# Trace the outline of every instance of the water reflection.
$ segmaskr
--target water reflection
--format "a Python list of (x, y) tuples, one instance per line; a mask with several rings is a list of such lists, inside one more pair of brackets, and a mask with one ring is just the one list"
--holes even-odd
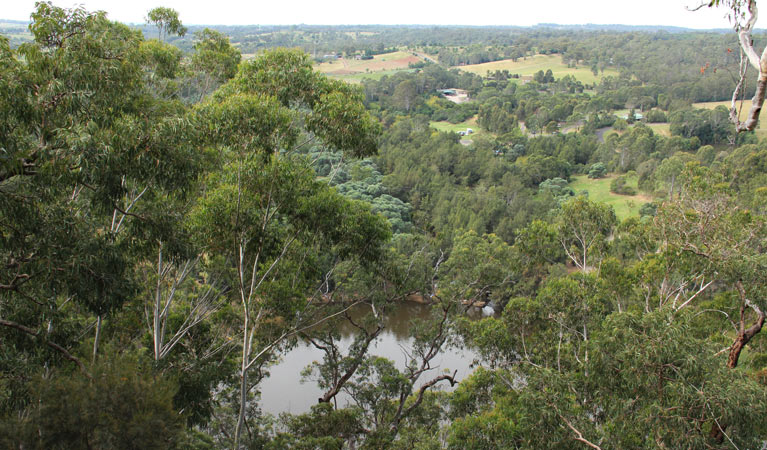
[[(323, 393), (313, 381), (301, 382), (301, 371), (313, 361), (320, 361), (324, 355), (322, 351), (302, 341), (283, 356), (279, 363), (269, 368), (270, 376), (260, 384), (261, 396), (261, 407), (265, 412), (277, 415), (282, 412), (297, 413), (307, 412)], [(393, 361), (400, 370), (404, 368), (407, 361), (406, 352), (411, 352), (412, 340), (409, 336), (413, 318), (428, 319), (431, 310), (430, 306), (413, 303), (405, 303), (387, 313), (385, 319), (385, 328), (370, 348), (369, 354), (385, 357)], [(477, 355), (470, 349), (448, 348), (432, 360), (432, 370), (423, 375), (419, 381), (423, 383), (447, 369), (451, 372), (457, 369), (457, 380), (463, 380), (474, 370), (470, 367)], [(356, 329), (345, 320), (339, 328), (342, 338), (338, 346), (345, 352), (349, 350)], [(370, 312), (369, 307), (361, 307), (353, 311), (352, 317), (356, 319)], [(337, 397), (339, 407), (345, 406), (352, 400), (344, 393)], [(475, 310), (472, 315), (477, 317), (482, 314)]]

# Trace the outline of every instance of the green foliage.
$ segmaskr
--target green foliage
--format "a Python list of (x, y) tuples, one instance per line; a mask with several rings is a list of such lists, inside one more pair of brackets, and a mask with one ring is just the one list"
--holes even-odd
[(445, 264), (445, 280), (440, 284), (439, 295), (444, 298), (471, 304), (479, 302), (492, 302), (499, 306), (503, 306), (510, 296), (510, 292), (518, 275), (513, 270), (515, 259), (512, 248), (496, 235), (479, 235), (473, 231), (468, 231), (455, 237), (452, 248), (452, 252)]
[(395, 234), (408, 233), (412, 231), (412, 224), (410, 218), (411, 207), (399, 199), (388, 194), (388, 190), (382, 183), (383, 178), (374, 163), (369, 160), (356, 161), (352, 163), (343, 163), (340, 154), (330, 154), (325, 152), (318, 154), (313, 154), (315, 169), (319, 175), (327, 176), (330, 184), (335, 186), (342, 195), (355, 200), (361, 200), (370, 204), (373, 212), (385, 216)]
[(1, 443), (9, 447), (42, 448), (57, 449), (95, 447), (106, 449), (153, 449), (180, 448), (183, 435), (183, 419), (173, 407), (172, 399), (177, 388), (173, 382), (154, 373), (147, 364), (127, 359), (117, 359), (104, 362), (94, 367), (92, 379), (69, 373), (55, 373), (53, 377), (36, 380), (32, 394), (35, 401), (28, 415), (4, 421)]
[(287, 432), (278, 434), (274, 441), (269, 444), (268, 448), (320, 449), (327, 450), (343, 448), (344, 442), (355, 439), (363, 433), (359, 412), (354, 409), (334, 409), (330, 403), (321, 403), (312, 407), (309, 413), (294, 416), (287, 419)]
[(158, 36), (159, 40), (164, 41), (165, 37), (171, 34), (175, 34), (181, 36), (185, 36), (187, 29), (182, 24), (179, 19), (177, 11), (166, 7), (156, 7), (149, 11), (145, 19), (149, 23), (154, 24), (158, 29)]
[[(709, 433), (715, 421), (728, 424), (728, 437), (739, 446), (755, 446), (765, 421), (751, 413), (767, 400), (762, 389), (752, 378), (725, 368), (713, 355), (717, 349), (697, 337), (691, 327), (691, 314), (674, 315), (668, 309), (649, 314), (629, 313), (613, 314), (606, 318), (603, 327), (589, 338), (589, 358), (565, 371), (536, 366), (525, 369), (525, 382), (509, 392), (510, 374), (503, 370), (477, 372), (468, 382), (453, 394), (457, 414), (463, 416), (451, 423), (449, 441), (457, 449), (463, 439), (470, 448), (491, 448), (496, 444), (550, 448), (574, 445), (579, 437), (605, 448), (626, 448), (646, 445), (648, 436), (658, 447), (705, 446), (715, 444)], [(526, 349), (529, 355), (536, 354), (535, 340), (529, 338)], [(483, 400), (468, 408), (465, 400), (473, 396)]]
[(650, 216), (655, 216), (657, 212), (658, 205), (654, 203), (651, 202), (643, 204), (640, 208), (640, 215), (641, 217)]
[[(148, 14), (161, 39), (145, 40), (140, 32), (80, 8), (66, 9), (39, 2), (25, 38), (0, 36), (0, 266), (0, 446), (12, 448), (231, 448), (239, 428), (242, 445), (254, 448), (576, 448), (590, 443), (601, 448), (758, 448), (766, 436), (764, 376), (765, 230), (767, 153), (753, 135), (733, 136), (726, 109), (690, 110), (692, 101), (730, 99), (737, 58), (726, 51), (732, 38), (702, 33), (574, 32), (570, 30), (400, 29), (325, 29), (270, 27), (199, 31), (194, 39), (162, 41), (185, 30), (174, 10), (159, 7)], [(371, 55), (418, 42), (418, 50), (451, 65), (551, 53), (568, 65), (622, 74), (589, 85), (542, 70), (532, 83), (518, 83), (520, 75), (499, 70), (482, 77), (424, 62), (412, 71), (380, 74), (356, 87), (322, 77), (302, 49)], [(302, 414), (274, 419), (263, 413), (256, 391), (270, 364), (297, 342), (297, 332), (327, 346), (326, 356), (307, 371), (322, 390), (343, 389), (356, 406), (338, 409), (325, 402)], [(412, 341), (403, 367), (366, 351), (398, 298), (433, 300), (430, 319), (409, 324)], [(448, 346), (464, 344), (475, 350), (480, 366), (450, 394), (437, 389), (454, 381), (433, 358)], [(607, 191), (630, 196), (636, 179), (639, 190), (661, 197), (618, 225)], [(430, 121), (462, 123), (475, 117), (482, 130), (469, 144), (430, 126)], [(670, 122), (670, 138), (638, 122), (627, 128), (616, 110), (643, 111), (648, 122)], [(489, 302), (503, 314), (475, 321), (459, 314), (462, 306)], [(438, 89), (467, 89), (470, 100), (458, 105), (436, 95)], [(344, 316), (346, 300), (375, 306), (367, 317)], [(338, 330), (346, 319), (357, 325), (347, 349)], [(176, 346), (159, 356), (150, 348), (158, 335)], [(198, 305), (208, 290), (218, 296), (207, 312)], [(621, 175), (584, 187), (588, 178), (604, 178), (609, 171)], [(327, 314), (338, 314), (317, 326), (305, 328)], [(186, 279), (173, 278), (192, 264)], [(590, 200), (574, 192), (590, 188)], [(240, 51), (256, 57), (241, 63)], [(164, 310), (164, 323), (150, 323)], [(749, 79), (743, 95), (754, 93)]]
[(621, 175), (613, 179), (610, 184), (610, 192), (621, 195), (636, 195), (636, 189), (628, 185), (628, 175)]
[(592, 165), (589, 170), (588, 177), (593, 179), (606, 177), (607, 169), (603, 163), (599, 162)]
[(716, 156), (716, 150), (713, 146), (709, 145), (704, 145), (699, 148), (696, 154), (696, 156), (703, 166), (704, 165), (708, 166), (713, 163)]
[(592, 266), (596, 266), (604, 250), (605, 243), (617, 221), (614, 211), (611, 206), (601, 203), (594, 202), (582, 197), (576, 197), (564, 203), (557, 219), (560, 241), (567, 255), (576, 266), (582, 270), (589, 270), (589, 257), (596, 257), (597, 263), (592, 262)]
[(195, 52), (192, 58), (192, 63), (195, 68), (209, 75), (218, 82), (222, 83), (234, 77), (241, 59), (241, 54), (235, 47), (231, 46), (228, 37), (217, 31), (207, 28), (194, 34), (197, 41), (194, 46)]
[(536, 82), (544, 84), (554, 82), (554, 78), (553, 73), (551, 69), (547, 69), (545, 73), (542, 69), (536, 72), (533, 78)]
[[(154, 65), (146, 57), (139, 34), (123, 25), (109, 22), (103, 14), (87, 14), (83, 9), (65, 10), (40, 2), (31, 27), (37, 41), (3, 53), (3, 91), (13, 96), (0, 98), (4, 134), (0, 140), (5, 156), (0, 172), (0, 184), (13, 195), (3, 195), (0, 202), (2, 221), (19, 225), (3, 230), (2, 261), (14, 269), (2, 277), (12, 289), (2, 290), (3, 316), (36, 327), (45, 320), (57, 329), (60, 317), (79, 313), (104, 315), (116, 312), (137, 290), (130, 268), (159, 240), (171, 242), (175, 256), (187, 250), (177, 216), (155, 207), (160, 198), (170, 203), (184, 197), (200, 169), (198, 147), (180, 144), (194, 136), (178, 103), (157, 98), (144, 81), (144, 69)], [(83, 310), (57, 312), (61, 304), (71, 301)], [(34, 302), (16, 302), (21, 297), (42, 299)], [(23, 279), (24, 289), (13, 286)], [(54, 311), (48, 318), (42, 312)]]
[(183, 86), (190, 91), (185, 95), (192, 97), (199, 94), (194, 100), (202, 99), (224, 83), (236, 76), (241, 59), (240, 51), (236, 47), (232, 46), (227, 36), (215, 30), (206, 28), (201, 31), (195, 33), (194, 53), (191, 58), (190, 65), (191, 73), (186, 74), (191, 81)]
[(354, 156), (369, 156), (375, 153), (377, 148), (376, 138), (380, 130), (380, 125), (366, 111), (362, 102), (362, 95), (358, 88), (339, 81), (329, 80), (314, 71), (309, 56), (302, 52), (294, 50), (280, 49), (266, 52), (259, 57), (241, 66), (238, 75), (216, 96), (220, 97), (236, 93), (266, 95), (286, 108), (291, 107), (308, 109), (304, 117), (307, 130), (335, 150), (339, 150)]
[(524, 263), (525, 267), (535, 273), (537, 269), (549, 264), (553, 264), (560, 259), (561, 247), (558, 238), (558, 231), (556, 225), (545, 222), (541, 220), (534, 220), (526, 227), (518, 230), (514, 245), (515, 249), (517, 249)]
[(505, 405), (498, 405), (494, 410), (476, 415), (463, 417), (456, 420), (451, 424), (447, 448), (452, 449), (469, 449), (512, 448), (519, 446), (520, 422), (526, 420), (522, 414), (518, 414), (511, 408), (504, 408)]
[[(634, 445), (651, 436), (653, 441), (669, 447), (684, 445), (703, 446), (711, 442), (707, 432), (715, 421), (728, 424), (728, 435), (738, 446), (753, 447), (759, 429), (764, 426), (762, 419), (751, 415), (748, 411), (765, 401), (764, 394), (749, 377), (726, 368), (713, 357), (717, 349), (693, 336), (688, 315), (672, 317), (669, 310), (646, 315), (632, 314), (617, 315), (607, 320), (605, 329), (610, 332), (597, 337), (599, 351), (594, 352), (592, 377), (585, 387), (600, 384), (599, 397), (611, 400), (607, 403), (595, 398), (594, 403), (604, 406), (605, 424), (604, 429), (617, 448)], [(626, 414), (628, 408), (635, 412)]]
[[(286, 154), (307, 131), (348, 154), (373, 154), (379, 125), (364, 109), (359, 90), (316, 76), (300, 52), (268, 53), (241, 70), (240, 76), (193, 110), (176, 100), (188, 75), (180, 50), (157, 41), (144, 41), (136, 31), (80, 9), (66, 10), (42, 2), (33, 16), (32, 32), (37, 40), (12, 51), (5, 39), (0, 40), (0, 101), (3, 157), (0, 169), (0, 221), (12, 225), (1, 232), (3, 272), (1, 298), (3, 341), (9, 345), (0, 362), (2, 374), (14, 374), (13, 380), (2, 384), (13, 392), (2, 397), (2, 416), (46, 418), (52, 430), (67, 415), (90, 422), (57, 446), (80, 447), (82, 435), (103, 436), (110, 442), (90, 443), (102, 448), (132, 444), (128, 433), (135, 433), (136, 448), (170, 448), (183, 442), (177, 434), (184, 424), (205, 424), (211, 416), (215, 390), (232, 382), (231, 345), (235, 310), (228, 305), (212, 316), (194, 307), (199, 286), (217, 284), (222, 293), (237, 285), (231, 236), (246, 240), (243, 249), (247, 256), (258, 254), (266, 265), (286, 256), (259, 290), (273, 321), (262, 324), (261, 337), (284, 330), (284, 319), (303, 307), (310, 291), (335, 257), (369, 268), (383, 256), (382, 244), (391, 236), (386, 223), (363, 205), (345, 199), (315, 177), (300, 158)], [(171, 417), (165, 433), (159, 411), (156, 426), (143, 423), (120, 429), (93, 415), (114, 411), (113, 380), (84, 362), (93, 342), (93, 361), (106, 349), (130, 355), (145, 353), (148, 340), (142, 313), (156, 283), (159, 303), (162, 276), (148, 276), (160, 248), (168, 268), (204, 253), (204, 262), (186, 283), (173, 287), (176, 301), (166, 303), (168, 334), (183, 329), (172, 342), (182, 344), (157, 364), (161, 384), (177, 379), (172, 388), (154, 387), (142, 378), (120, 395), (142, 401), (142, 394), (153, 395)], [(234, 76), (239, 57), (221, 34), (203, 32), (191, 66), (221, 83)], [(72, 374), (52, 379), (58, 390), (33, 377), (43, 368), (56, 372), (73, 363), (111, 384), (91, 391)], [(288, 75), (293, 68), (280, 64), (290, 60), (309, 71), (265, 80), (262, 76), (276, 59), (278, 71)], [(154, 17), (162, 33), (180, 33), (173, 14)], [(30, 430), (38, 425), (18, 422), (30, 434), (30, 447), (49, 437)], [(62, 397), (67, 389), (91, 403), (85, 404)], [(125, 405), (140, 413), (144, 408), (126, 400)], [(92, 409), (91, 415), (62, 408)], [(114, 413), (132, 421), (129, 411)], [(98, 322), (95, 343), (91, 325)]]
[(561, 178), (555, 178), (553, 179), (546, 180), (539, 184), (539, 192), (549, 194), (556, 198), (560, 203), (566, 201), (567, 197), (571, 197), (575, 195), (574, 190), (568, 186), (568, 181)]
[(141, 43), (140, 51), (145, 55), (145, 64), (150, 67), (155, 76), (171, 79), (176, 78), (179, 69), (182, 56), (181, 51), (171, 45), (156, 41), (146, 41)]
[(650, 123), (664, 123), (668, 121), (666, 114), (660, 110), (654, 109), (646, 112), (645, 117), (646, 121)]
[(728, 118), (729, 112), (725, 107), (718, 107), (712, 110), (701, 109), (683, 110), (672, 113), (669, 117), (670, 127), (672, 135), (679, 135), (687, 138), (694, 137), (698, 137), (703, 145), (709, 144), (713, 145), (726, 142), (728, 137), (733, 135), (733, 129), (734, 127)]
[(659, 181), (664, 182), (668, 187), (669, 197), (673, 197), (677, 177), (681, 173), (684, 168), (686, 163), (695, 159), (692, 155), (680, 152), (671, 157), (664, 160), (658, 167), (655, 172), (655, 176)]
[(614, 130), (621, 132), (622, 131), (626, 131), (628, 127), (628, 125), (627, 121), (621, 118), (617, 118), (613, 124), (612, 126)]

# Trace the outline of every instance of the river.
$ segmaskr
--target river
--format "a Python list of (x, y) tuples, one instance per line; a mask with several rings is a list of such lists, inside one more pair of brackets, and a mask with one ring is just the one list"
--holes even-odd
[[(260, 405), (264, 412), (276, 415), (285, 412), (295, 414), (307, 412), (323, 393), (313, 381), (302, 382), (301, 371), (313, 361), (320, 361), (323, 357), (322, 351), (305, 342), (302, 342), (281, 357), (279, 362), (269, 368), (270, 375), (260, 383), (261, 398)], [(385, 318), (385, 328), (370, 347), (369, 354), (385, 357), (393, 361), (400, 370), (404, 369), (407, 358), (405, 352), (411, 348), (412, 340), (409, 336), (409, 328), (413, 318), (428, 318), (430, 306), (413, 303), (404, 303)], [(471, 349), (447, 347), (443, 352), (433, 359), (431, 364), (434, 369), (421, 376), (418, 386), (437, 375), (442, 374), (444, 369), (457, 370), (457, 380), (463, 380), (473, 371), (472, 364), (477, 356)], [(353, 341), (352, 329), (342, 327), (340, 331), (342, 335), (341, 348), (346, 351)], [(350, 398), (343, 392), (337, 398), (339, 408), (350, 402)], [(449, 383), (444, 383), (443, 389), (449, 388)]]

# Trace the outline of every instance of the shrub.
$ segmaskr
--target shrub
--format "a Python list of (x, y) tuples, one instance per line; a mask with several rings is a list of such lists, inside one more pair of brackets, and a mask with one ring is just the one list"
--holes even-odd
[(639, 211), (640, 217), (651, 216), (655, 216), (657, 212), (657, 209), (658, 205), (650, 202), (651, 203), (645, 203), (640, 207)]
[(617, 119), (616, 119), (612, 126), (613, 129), (617, 131), (625, 131), (628, 127), (628, 122), (623, 119), (619, 118)]
[(645, 117), (647, 122), (652, 123), (664, 123), (668, 121), (666, 114), (662, 111), (658, 110), (651, 110), (647, 112)]
[(632, 187), (627, 185), (627, 177), (624, 175), (616, 178), (611, 182), (610, 187), (610, 192), (621, 195), (636, 195), (636, 189)]
[(589, 170), (588, 177), (592, 179), (604, 178), (607, 173), (607, 169), (603, 162), (599, 162), (592, 165)]

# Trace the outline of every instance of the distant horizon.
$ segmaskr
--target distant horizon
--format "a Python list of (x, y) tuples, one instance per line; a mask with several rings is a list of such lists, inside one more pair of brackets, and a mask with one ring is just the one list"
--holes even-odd
[[(160, 5), (176, 9), (184, 25), (203, 26), (215, 26), (344, 25), (348, 26), (377, 25), (402, 26), (532, 27), (548, 24), (560, 26), (588, 26), (674, 27), (695, 30), (722, 30), (731, 28), (724, 9), (704, 7), (695, 12), (687, 10), (698, 5), (701, 0), (646, 0), (639, 2), (608, 0), (583, 0), (579, 2), (568, 0), (542, 0), (535, 3), (491, 0), (473, 8), (467, 8), (466, 4), (455, 0), (411, 2), (404, 0), (391, 0), (376, 8), (361, 8), (354, 0), (328, 0), (322, 4), (305, 0), (260, 4), (238, 0), (218, 0), (212, 9), (210, 3), (193, 0), (137, 0), (127, 3), (110, 0), (52, 0), (53, 5), (68, 8), (79, 5), (90, 11), (105, 10), (110, 19), (131, 24), (142, 24), (147, 11)], [(28, 21), (36, 0), (16, 0), (4, 6), (2, 13), (7, 21)]]
[[(434, 27), (449, 28), (453, 27), (474, 28), (526, 28), (549, 27), (574, 28), (581, 27), (586, 28), (590, 27), (607, 28), (615, 27), (630, 28), (668, 28), (693, 31), (715, 31), (719, 32), (732, 31), (732, 27), (704, 28), (695, 28), (673, 25), (647, 24), (607, 23), (556, 23), (547, 22), (528, 25), (490, 24), (483, 25), (463, 24), (459, 23), (449, 24), (425, 23), (401, 23), (397, 24), (377, 23), (343, 23), (335, 24), (313, 23), (257, 23), (247, 24), (203, 23), (183, 23), (187, 27), (290, 27), (294, 26), (321, 27)], [(30, 20), (11, 19), (0, 17), (0, 22), (24, 24), (29, 24)], [(119, 21), (129, 26), (154, 26), (143, 22), (133, 22)], [(753, 32), (767, 32), (767, 28), (757, 28)], [(115, 19), (108, 16), (111, 20)]]

